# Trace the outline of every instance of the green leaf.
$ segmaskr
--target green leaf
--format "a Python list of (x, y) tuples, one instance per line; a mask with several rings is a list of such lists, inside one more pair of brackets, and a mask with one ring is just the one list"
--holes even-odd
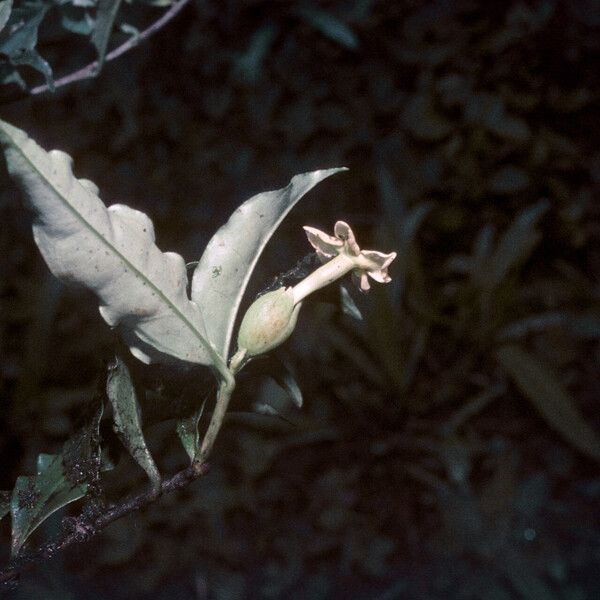
[(204, 400), (200, 408), (193, 414), (190, 417), (178, 419), (176, 425), (176, 430), (182, 444), (192, 463), (198, 455), (200, 448), (199, 439), (198, 424), (205, 408), (206, 400)]
[(100, 71), (104, 63), (107, 48), (110, 37), (112, 33), (114, 22), (120, 7), (121, 0), (99, 0), (94, 31), (91, 37), (91, 40), (97, 50), (98, 56), (98, 62), (97, 71)]
[(10, 505), (11, 491), (0, 491), (0, 521), (10, 512)]
[(43, 74), (50, 89), (54, 89), (51, 66), (38, 54), (35, 48), (38, 40), (38, 27), (45, 16), (51, 5), (34, 3), (24, 5), (14, 9), (0, 34), (0, 53), (8, 56), (12, 64), (18, 65), (23, 64), (29, 65)]
[(355, 33), (343, 22), (328, 12), (307, 6), (299, 9), (299, 13), (305, 21), (321, 33), (333, 41), (350, 50), (357, 50), (359, 46), (359, 41)]
[(220, 355), (227, 358), (235, 321), (241, 300), (255, 266), (266, 244), (283, 219), (298, 201), (319, 182), (346, 168), (333, 168), (295, 176), (287, 187), (274, 191), (261, 193), (244, 202), (233, 214), (225, 225), (221, 227), (209, 242), (193, 275), (191, 296), (204, 317), (207, 335)]
[(61, 24), (63, 28), (78, 35), (89, 36), (94, 31), (95, 21), (88, 11), (80, 7), (76, 7), (70, 4), (65, 4), (60, 6), (61, 14)]
[(23, 49), (17, 54), (11, 56), (11, 62), (15, 65), (26, 65), (35, 69), (44, 75), (47, 84), (50, 90), (54, 92), (54, 83), (52, 70), (48, 62), (34, 49)]
[(38, 28), (50, 6), (42, 3), (21, 6), (13, 10), (7, 22), (10, 26), (5, 28), (0, 34), (0, 52), (10, 57), (20, 52), (24, 49), (33, 50), (37, 44), (38, 36)]
[(120, 26), (120, 31), (125, 34), (130, 36), (130, 42), (137, 43), (140, 36), (140, 30), (136, 27), (130, 24), (126, 23), (122, 23)]
[(22, 90), (27, 90), (27, 85), (19, 73), (15, 66), (9, 63), (0, 63), (0, 85), (6, 85), (15, 84)]
[(148, 448), (142, 431), (141, 414), (136, 392), (128, 367), (119, 357), (115, 357), (114, 361), (109, 365), (106, 386), (107, 395), (113, 410), (113, 429), (125, 447), (137, 463), (147, 474), (151, 482), (154, 491), (159, 492), (161, 483), (161, 476)]
[(118, 328), (135, 357), (147, 363), (167, 360), (169, 355), (190, 362), (223, 367), (223, 362), (206, 340), (200, 309), (187, 298), (187, 274), (183, 259), (175, 253), (162, 253), (156, 245), (152, 221), (143, 213), (120, 204), (106, 208), (98, 196), (98, 189), (91, 181), (75, 178), (72, 172), (72, 158), (61, 151), (46, 152), (22, 131), (0, 120), (0, 143), (4, 150), (9, 172), (22, 189), (36, 216), (33, 226), (35, 240), (52, 273), (65, 281), (81, 283), (95, 292), (99, 299), (101, 315), (110, 326)]
[(49, 517), (64, 506), (85, 496), (91, 484), (97, 482), (101, 466), (101, 460), (99, 426), (103, 411), (101, 396), (97, 395), (86, 406), (86, 415), (82, 426), (64, 445), (61, 455), (39, 454), (37, 462), (37, 474), (33, 476), (22, 476), (18, 478), (10, 500), (10, 508), (13, 523), (12, 538), (12, 555), (16, 556), (31, 533)]
[(0, 32), (3, 30), (10, 17), (12, 9), (12, 0), (0, 0)]
[(61, 455), (52, 455), (40, 454), (38, 457), (37, 474), (33, 476), (24, 476), (18, 477), (11, 498), (12, 532), (12, 556), (16, 556), (31, 533), (52, 514), (64, 506), (84, 496), (87, 490), (87, 483), (73, 484), (67, 479)]
[(497, 358), (505, 370), (549, 425), (562, 435), (565, 439), (582, 452), (595, 459), (600, 461), (600, 438), (596, 431), (587, 423), (581, 414), (573, 398), (553, 372), (535, 357), (517, 346), (509, 345), (500, 348), (496, 353)]

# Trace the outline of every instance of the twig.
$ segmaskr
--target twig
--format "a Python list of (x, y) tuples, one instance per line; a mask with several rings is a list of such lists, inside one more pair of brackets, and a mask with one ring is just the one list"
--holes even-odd
[[(146, 506), (156, 500), (157, 494), (150, 490), (131, 497), (117, 504), (108, 507), (101, 513), (91, 518), (83, 516), (73, 519), (67, 519), (63, 521), (69, 528), (69, 532), (58, 540), (41, 546), (36, 551), (18, 558), (13, 561), (4, 569), (0, 571), (0, 587), (14, 583), (22, 572), (30, 569), (42, 560), (46, 560), (73, 544), (85, 542), (113, 522), (128, 514)], [(177, 473), (162, 483), (160, 493), (166, 494), (183, 488), (208, 472), (208, 463), (195, 463), (187, 468)]]
[[(139, 35), (133, 36), (121, 45), (114, 49), (105, 56), (105, 62), (112, 61), (150, 37), (170, 21), (188, 4), (190, 0), (177, 0), (161, 17), (146, 29), (142, 31)], [(96, 77), (101, 72), (98, 70), (101, 63), (97, 60), (72, 73), (54, 81), (54, 88), (56, 89), (78, 81)], [(44, 93), (50, 89), (49, 84), (43, 84), (35, 87), (25, 92), (16, 99), (20, 99), (25, 97), (38, 95)]]

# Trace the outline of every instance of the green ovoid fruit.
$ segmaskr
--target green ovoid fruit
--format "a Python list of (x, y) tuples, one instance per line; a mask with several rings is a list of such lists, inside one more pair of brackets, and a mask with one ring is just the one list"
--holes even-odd
[(292, 289), (283, 287), (259, 297), (248, 309), (242, 321), (238, 335), (238, 349), (245, 349), (248, 356), (255, 356), (269, 351), (283, 343), (291, 334), (295, 327), (301, 303), (294, 305), (294, 295)]

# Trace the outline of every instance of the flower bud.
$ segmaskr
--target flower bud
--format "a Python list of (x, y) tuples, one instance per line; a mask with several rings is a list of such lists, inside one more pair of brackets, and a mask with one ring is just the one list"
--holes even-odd
[(298, 313), (301, 303), (294, 304), (294, 295), (292, 289), (282, 287), (274, 291), (269, 292), (259, 297), (248, 309), (242, 321), (238, 335), (238, 348), (246, 350), (248, 356), (254, 356), (267, 352), (283, 343), (291, 334), (296, 325)]

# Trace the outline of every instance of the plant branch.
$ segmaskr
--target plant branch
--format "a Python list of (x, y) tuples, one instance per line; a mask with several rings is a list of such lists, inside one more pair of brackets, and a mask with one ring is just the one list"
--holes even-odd
[[(121, 503), (108, 506), (100, 514), (96, 514), (91, 518), (84, 515), (74, 518), (63, 518), (63, 523), (68, 531), (60, 539), (43, 545), (33, 552), (15, 559), (4, 569), (0, 571), (0, 592), (3, 586), (8, 586), (16, 582), (21, 573), (31, 568), (41, 561), (46, 560), (73, 544), (87, 541), (111, 523), (130, 513), (138, 510), (154, 502), (158, 496), (151, 489), (125, 499)], [(160, 494), (170, 493), (185, 487), (208, 472), (208, 464), (197, 462), (162, 482)]]
[[(157, 20), (144, 30), (137, 35), (133, 36), (121, 45), (106, 54), (104, 62), (109, 62), (119, 57), (153, 35), (161, 29), (177, 15), (191, 0), (176, 0), (166, 12)], [(54, 89), (60, 88), (75, 82), (95, 77), (99, 75), (100, 71), (100, 61), (96, 60), (76, 71), (54, 81)], [(32, 88), (9, 101), (25, 98), (23, 97), (39, 95), (47, 92), (51, 87), (47, 84), (43, 84)]]

